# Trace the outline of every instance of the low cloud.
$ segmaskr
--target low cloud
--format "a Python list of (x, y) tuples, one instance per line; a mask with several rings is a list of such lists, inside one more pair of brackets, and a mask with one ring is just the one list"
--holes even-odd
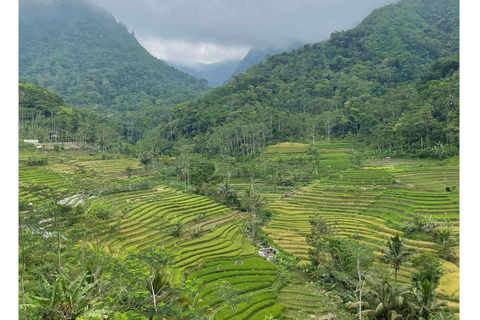
[(189, 42), (185, 40), (165, 39), (152, 37), (144, 40), (140, 39), (139, 40), (142, 44), (150, 53), (156, 57), (170, 62), (193, 66), (195, 62), (210, 63), (226, 60), (234, 60), (242, 59), (248, 52), (250, 47), (246, 46), (242, 47), (238, 46), (224, 46), (211, 43), (201, 43)]
[(310, 43), (327, 39), (332, 31), (351, 28), (359, 23), (374, 9), (395, 1), (391, 0), (241, 0), (137, 0), (91, 0), (112, 12), (117, 19), (123, 21), (130, 30), (134, 30), (139, 41), (154, 55), (160, 58), (171, 60), (171, 59), (190, 64), (196, 61), (211, 62), (220, 60), (240, 58), (253, 46), (258, 47), (273, 46), (282, 47), (294, 42)]

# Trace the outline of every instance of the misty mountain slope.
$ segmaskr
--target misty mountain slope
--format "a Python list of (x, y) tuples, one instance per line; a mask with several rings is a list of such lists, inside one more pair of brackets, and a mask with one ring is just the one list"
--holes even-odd
[(19, 69), (20, 81), (38, 84), (62, 95), (69, 102), (76, 105), (93, 104), (126, 108), (145, 100), (155, 103), (160, 98), (164, 104), (176, 103), (201, 96), (208, 88), (207, 84), (179, 71), (150, 55), (138, 42), (122, 23), (117, 23), (114, 17), (108, 12), (87, 1), (80, 0), (66, 1), (43, 1), (21, 0), (20, 4), (19, 37)]
[(227, 60), (209, 64), (201, 63), (192, 67), (184, 66), (185, 65), (173, 64), (177, 69), (181, 71), (189, 74), (194, 77), (198, 79), (203, 79), (207, 80), (210, 86), (214, 88), (227, 83), (237, 68), (241, 60)]
[(251, 67), (246, 73), (236, 76), (228, 85), (217, 88), (205, 96), (198, 104), (192, 105), (192, 111), (189, 115), (189, 121), (193, 122), (208, 110), (211, 118), (207, 123), (200, 121), (201, 126), (189, 125), (190, 130), (186, 135), (195, 135), (212, 126), (218, 126), (228, 119), (239, 118), (230, 116), (246, 106), (255, 106), (270, 107), (292, 113), (312, 112), (317, 114), (344, 106), (348, 102), (358, 102), (363, 104), (369, 99), (383, 95), (387, 90), (418, 79), (426, 69), (427, 65), (442, 57), (448, 56), (458, 51), (458, 0), (402, 0), (397, 3), (377, 9), (355, 28), (347, 31), (334, 32), (327, 41), (306, 45), (296, 50), (271, 56), (265, 61)]
[(226, 85), (231, 80), (233, 75), (246, 72), (250, 67), (265, 60), (267, 56), (276, 54), (287, 51), (290, 51), (301, 46), (301, 43), (295, 43), (288, 46), (280, 48), (281, 47), (272, 47), (260, 48), (256, 47), (252, 48), (242, 60), (229, 60), (208, 64), (200, 63), (192, 67), (172, 63), (179, 70), (187, 73), (198, 79), (206, 79), (211, 87), (215, 88), (222, 85)]
[[(198, 102), (193, 103), (187, 108), (178, 108), (174, 121), (182, 131), (183, 136), (190, 137), (202, 135), (227, 135), (235, 129), (244, 125), (256, 132), (253, 126), (258, 125), (263, 140), (267, 138), (282, 141), (306, 135), (304, 121), (300, 117), (319, 116), (316, 128), (325, 127), (325, 135), (345, 136), (349, 132), (358, 135), (378, 135), (375, 139), (382, 142), (381, 132), (395, 135), (395, 123), (406, 109), (413, 108), (412, 115), (422, 105), (410, 105), (408, 101), (399, 102), (395, 105), (382, 102), (377, 104), (377, 99), (395, 88), (401, 88), (399, 96), (414, 97), (419, 90), (413, 86), (427, 70), (430, 64), (443, 57), (454, 55), (458, 50), (458, 0), (402, 0), (397, 3), (377, 9), (355, 28), (347, 31), (334, 32), (327, 41), (306, 45), (293, 51), (274, 55), (262, 62), (251, 67), (246, 73), (235, 76), (229, 84), (215, 89)], [(444, 105), (432, 106), (439, 122), (445, 121)], [(457, 74), (446, 64), (443, 74)], [(445, 86), (441, 94), (446, 100), (450, 94)], [(452, 118), (452, 129), (456, 120)], [(424, 139), (419, 134), (418, 141)]]
[(274, 47), (260, 48), (255, 48), (250, 49), (246, 56), (242, 59), (234, 73), (236, 74), (241, 73), (245, 73), (250, 67), (265, 60), (267, 56), (278, 54), (283, 52), (290, 51), (297, 48), (302, 45), (299, 43), (295, 43), (283, 48)]

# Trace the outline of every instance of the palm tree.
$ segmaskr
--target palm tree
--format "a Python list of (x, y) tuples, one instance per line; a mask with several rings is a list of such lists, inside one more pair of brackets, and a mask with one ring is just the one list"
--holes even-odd
[(414, 253), (414, 251), (405, 248), (405, 240), (401, 239), (398, 234), (394, 234), (396, 235), (392, 237), (388, 241), (388, 250), (382, 250), (383, 257), (383, 261), (390, 264), (395, 271), (395, 284), (397, 281), (397, 274), (401, 267)]
[(371, 283), (370, 288), (365, 294), (365, 299), (367, 302), (367, 309), (360, 314), (363, 316), (372, 316), (380, 320), (386, 320), (395, 319), (404, 303), (404, 297), (405, 293), (400, 286), (391, 283), (387, 280), (383, 280), (380, 282)]
[(418, 283), (417, 287), (414, 288), (407, 297), (407, 306), (403, 313), (406, 315), (406, 320), (421, 319), (430, 320), (439, 315), (447, 315), (450, 311), (445, 302), (439, 302), (436, 297), (435, 292), (437, 284), (433, 281), (425, 280)]
[(448, 260), (452, 260), (455, 258), (455, 254), (453, 250), (453, 249), (458, 243), (458, 239), (451, 234), (450, 228), (446, 228), (448, 229), (443, 229), (435, 231), (435, 240), (440, 246), (439, 252), (439, 256), (443, 258)]
[(152, 154), (151, 152), (142, 152), (140, 155), (140, 156), (139, 160), (142, 165), (144, 165), (145, 173), (147, 173), (147, 165), (151, 163), (153, 159)]

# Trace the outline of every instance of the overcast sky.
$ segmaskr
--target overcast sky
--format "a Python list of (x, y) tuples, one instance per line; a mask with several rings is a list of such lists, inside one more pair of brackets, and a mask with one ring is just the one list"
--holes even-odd
[(116, 19), (125, 23), (135, 34), (140, 43), (154, 56), (168, 61), (190, 65), (199, 62), (209, 63), (223, 60), (243, 58), (251, 47), (256, 46), (264, 47), (269, 46), (281, 47), (294, 42), (310, 43), (327, 39), (333, 31), (350, 29), (358, 24), (374, 9), (396, 1), (394, 0), (134, 0), (91, 0), (112, 13)]

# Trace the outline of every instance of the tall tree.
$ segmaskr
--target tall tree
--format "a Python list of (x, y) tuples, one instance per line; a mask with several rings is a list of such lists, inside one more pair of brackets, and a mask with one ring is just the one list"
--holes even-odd
[(395, 284), (397, 281), (397, 274), (401, 267), (403, 265), (414, 255), (414, 251), (410, 250), (405, 247), (405, 240), (400, 238), (398, 234), (396, 234), (387, 241), (388, 250), (382, 249), (382, 257), (383, 261), (389, 264), (395, 271)]

